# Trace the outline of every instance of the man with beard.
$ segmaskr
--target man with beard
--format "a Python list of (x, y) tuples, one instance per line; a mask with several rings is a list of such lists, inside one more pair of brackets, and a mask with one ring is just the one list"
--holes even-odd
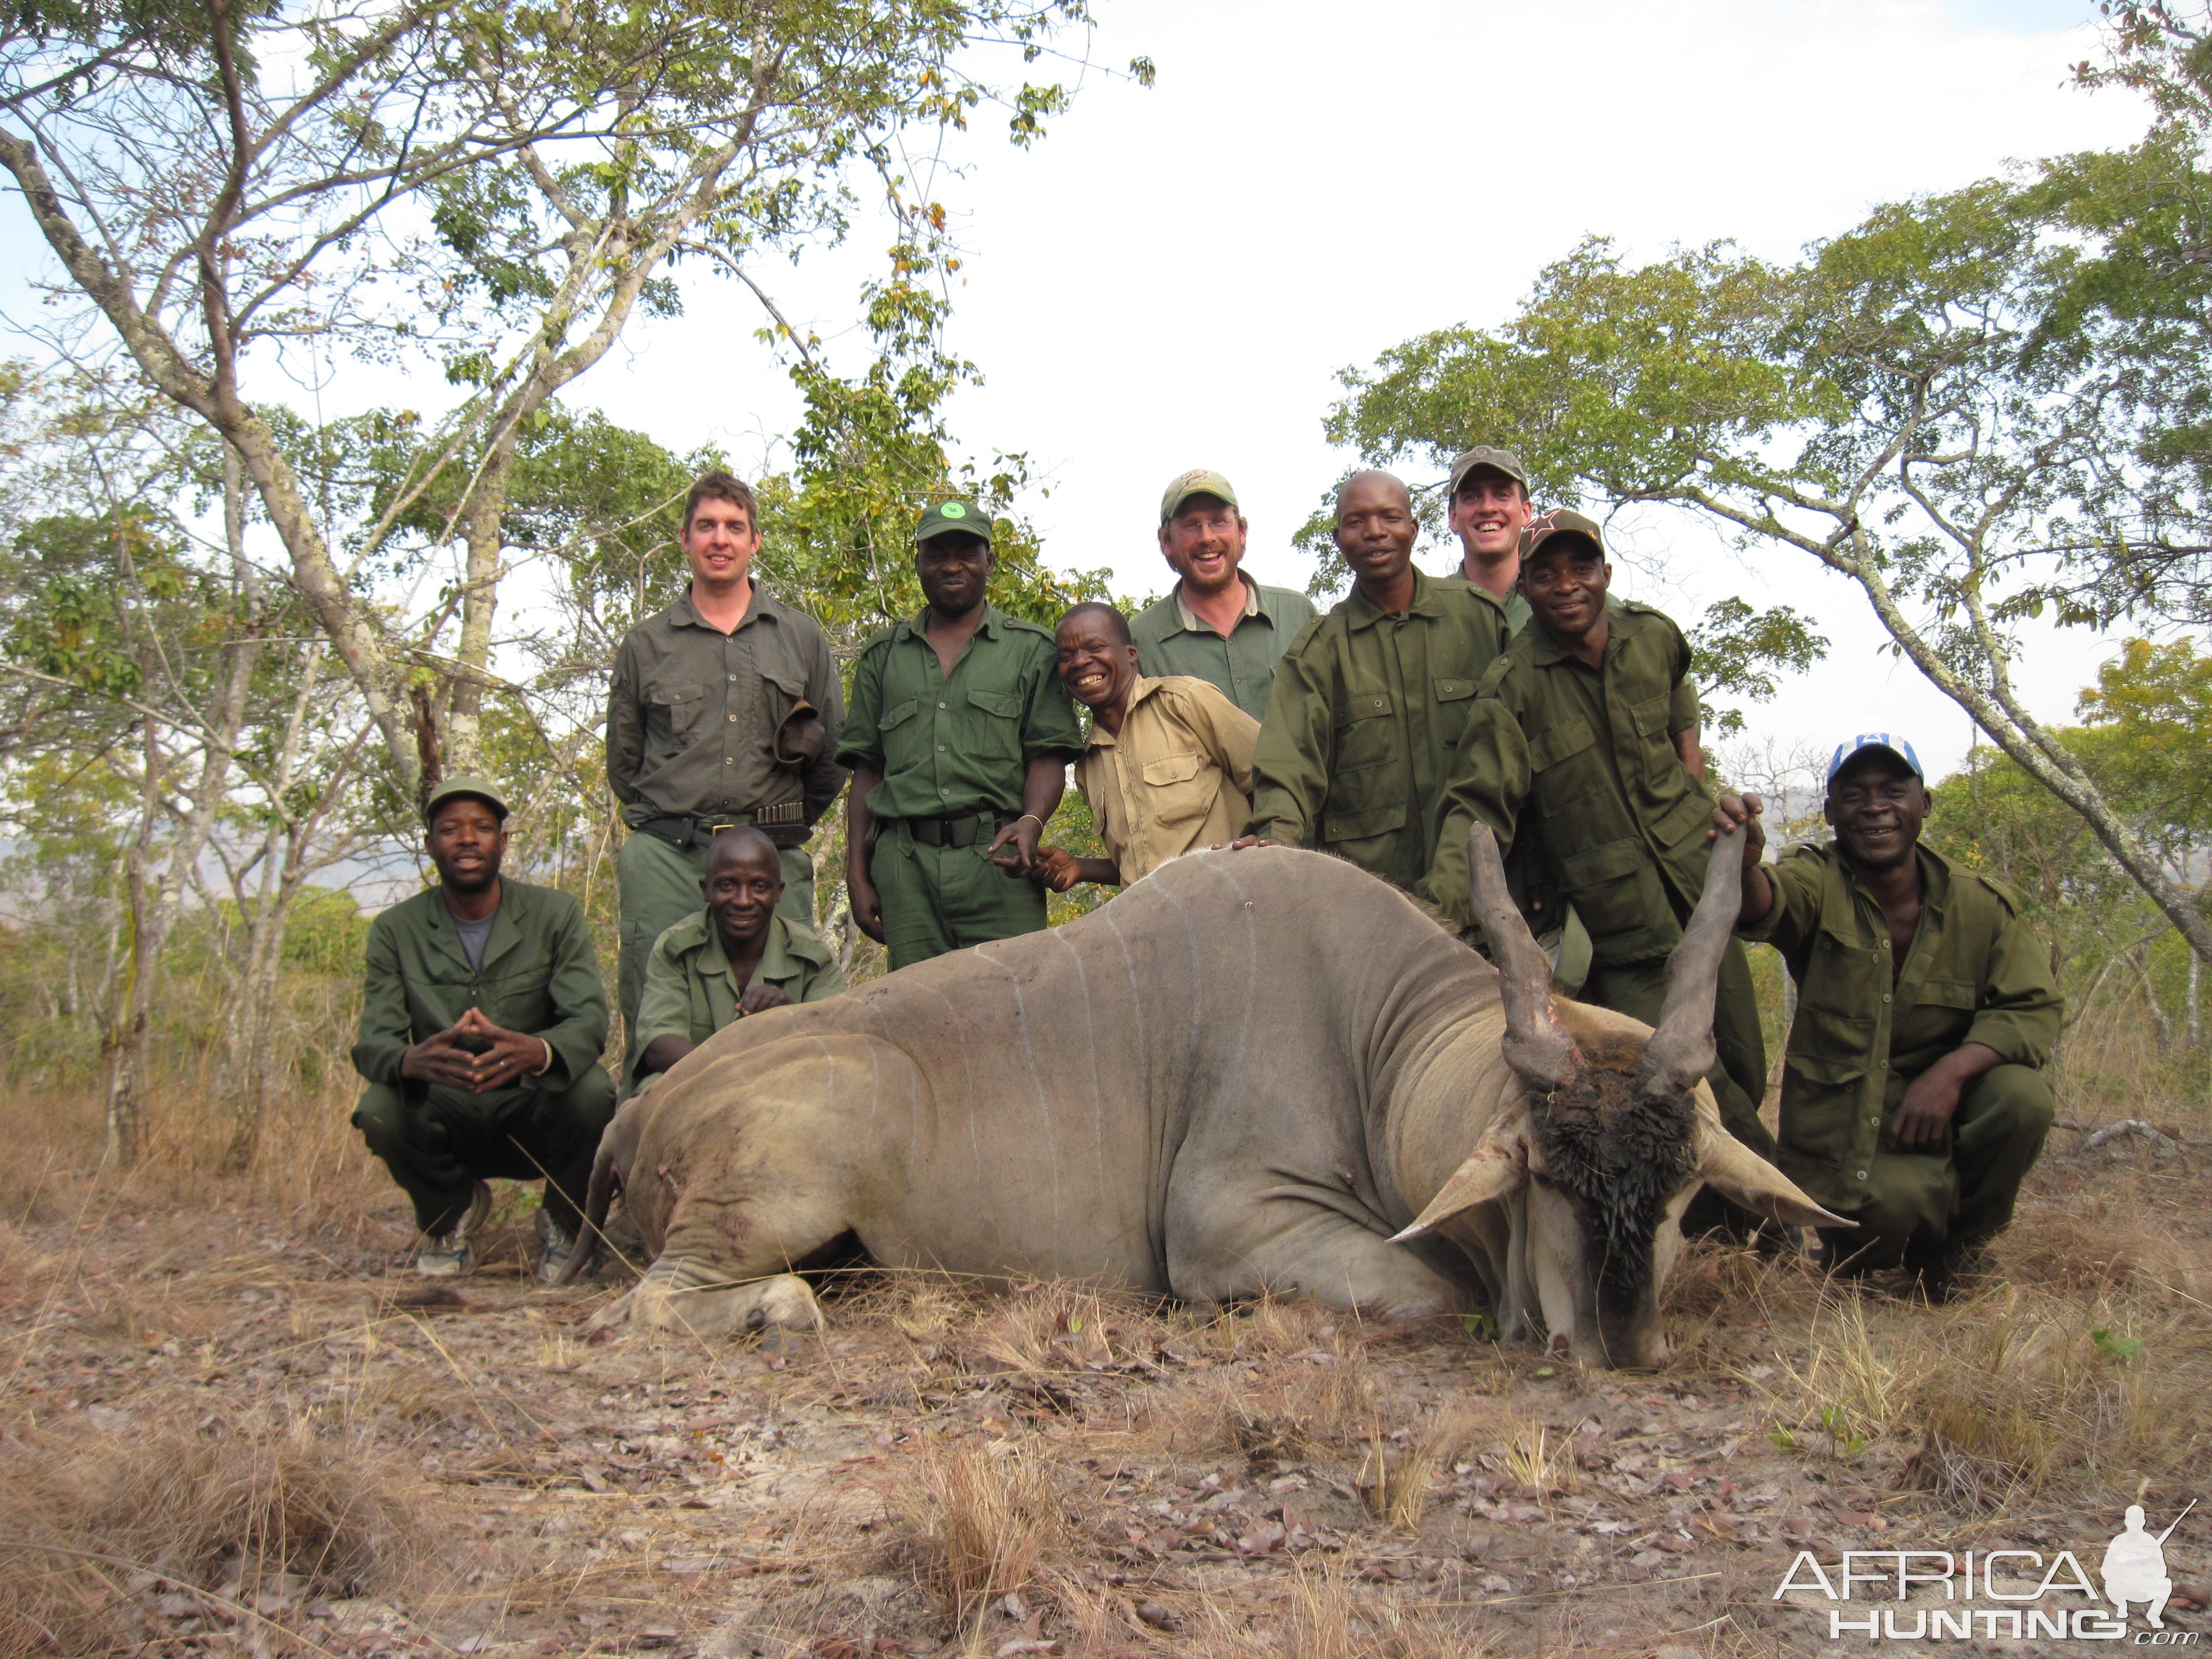
[(1266, 714), (1277, 663), (1297, 634), (1317, 615), (1312, 602), (1296, 590), (1261, 585), (1240, 571), (1249, 530), (1229, 481), (1218, 472), (1200, 469), (1179, 475), (1164, 492), (1158, 538), (1161, 551), (1179, 578), (1172, 592), (1137, 615), (1128, 627), (1146, 678), (1187, 675), (1212, 683), (1255, 720)]
[(845, 981), (836, 955), (811, 927), (776, 913), (784, 887), (776, 845), (758, 830), (743, 827), (722, 831), (713, 842), (703, 883), (704, 908), (664, 931), (649, 957), (636, 1036), (636, 1075), (642, 1080), (667, 1069), (734, 1019), (788, 1004), (823, 1000), (844, 991)]
[[(1591, 962), (1580, 999), (1656, 1024), (1664, 999), (1666, 963), (1701, 894), (1709, 857), (1706, 831), (1712, 808), (1694, 725), (1680, 721), (1690, 653), (1680, 630), (1662, 613), (1638, 603), (1609, 604), (1610, 569), (1597, 524), (1564, 509), (1540, 520), (1522, 560), (1518, 580), (1534, 617), (1486, 676), (1450, 785), (1428, 892), (1456, 921), (1471, 924), (1466, 841), (1474, 822), (1487, 823), (1510, 858), (1534, 836), (1546, 871), (1576, 910), (1591, 940)], [(1765, 1082), (1765, 1056), (1748, 963), (1740, 945), (1732, 944), (1722, 967), (1714, 1031), (1719, 1060), (1709, 1078), (1728, 1129), (1752, 1150), (1771, 1158), (1774, 1142), (1757, 1115)], [(1749, 1220), (1702, 1197), (1686, 1225), (1748, 1228)]]
[(1419, 529), (1407, 487), (1389, 473), (1369, 471), (1348, 479), (1338, 495), (1334, 538), (1355, 575), (1351, 594), (1303, 631), (1281, 661), (1255, 755), (1255, 782), (1249, 838), (1328, 849), (1401, 888), (1413, 889), (1429, 873), (1438, 811), (1479, 683), (1506, 643), (1503, 609), (1460, 580), (1431, 579), (1414, 568), (1411, 554)]
[(1711, 821), (1717, 829), (1748, 822), (1739, 934), (1777, 947), (1798, 987), (1781, 1102), (1778, 1166), (1820, 1204), (1858, 1223), (1856, 1231), (1822, 1230), (1829, 1265), (1858, 1273), (1903, 1265), (1932, 1302), (1946, 1299), (1956, 1274), (2011, 1220), (2018, 1192), (2055, 1118), (2055, 1099), (2044, 1072), (2058, 1033), (2063, 1007), (2046, 947), (2007, 889), (1919, 844), (1931, 804), (1912, 745), (1890, 732), (1859, 734), (1839, 744), (1830, 763), (1823, 815), (1836, 834), (1832, 845), (1800, 848), (1763, 866), (1759, 798), (1723, 796)]
[(1079, 858), (1054, 847), (1038, 854), (1046, 886), (1065, 893), (1079, 881), (1116, 885), (1134, 883), (1169, 860), (1237, 836), (1249, 817), (1254, 751), (1261, 725), (1208, 681), (1184, 675), (1151, 678), (1139, 673), (1128, 623), (1113, 606), (1093, 602), (1071, 607), (1057, 626), (1058, 675), (1075, 699), (1091, 711), (1093, 725), (1074, 775), (1109, 859)]
[(917, 530), (915, 569), (927, 604), (921, 615), (871, 639), (854, 669), (851, 713), (836, 758), (854, 771), (848, 808), (847, 878), (853, 916), (864, 933), (887, 945), (893, 969), (975, 944), (1041, 929), (1047, 924), (1044, 891), (1034, 879), (1038, 841), (1063, 792), (1066, 765), (1083, 747), (1073, 705), (1056, 673), (1053, 636), (1037, 625), (1008, 617), (987, 602), (993, 522), (975, 502), (954, 500), (929, 507)]
[(426, 804), (427, 848), (440, 884), (380, 913), (372, 923), (367, 949), (364, 1006), (352, 1062), (368, 1084), (351, 1121), (410, 1199), (422, 1239), (416, 1268), (432, 1278), (465, 1273), (472, 1263), (471, 1237), (491, 1210), (487, 1177), (546, 1181), (538, 1221), (541, 1279), (555, 1281), (573, 1250), (594, 1154), (616, 1105), (615, 1085), (598, 1062), (609, 1029), (605, 994), (582, 909), (571, 896), (501, 876), (508, 807), (498, 789), (485, 779), (459, 775), (439, 785)]

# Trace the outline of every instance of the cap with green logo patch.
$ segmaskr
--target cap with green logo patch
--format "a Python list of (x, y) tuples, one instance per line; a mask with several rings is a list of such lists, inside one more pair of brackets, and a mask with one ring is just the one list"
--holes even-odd
[(1162, 498), (1160, 520), (1163, 526), (1173, 520), (1189, 499), (1200, 495), (1218, 498), (1234, 511), (1240, 510), (1233, 487), (1222, 473), (1201, 468), (1178, 475), (1167, 488)]
[(1520, 555), (1524, 568), (1540, 549), (1554, 538), (1578, 538), (1589, 543), (1601, 559), (1607, 557), (1601, 526), (1590, 518), (1565, 508), (1553, 510), (1535, 518), (1523, 532)]
[(477, 775), (459, 774), (446, 778), (431, 791), (423, 805), (423, 817), (426, 826), (434, 821), (440, 805), (451, 799), (465, 797), (479, 799), (489, 806), (502, 823), (509, 815), (509, 807), (501, 789), (489, 779)]
[(960, 533), (975, 536), (988, 544), (992, 541), (993, 527), (991, 516), (973, 501), (953, 500), (937, 503), (924, 510), (915, 533), (918, 543), (948, 533)]
[(1528, 479), (1522, 465), (1515, 452), (1492, 446), (1477, 446), (1456, 456), (1451, 464), (1449, 495), (1456, 495), (1468, 475), (1477, 469), (1486, 467), (1499, 472), (1520, 483), (1524, 492), (1528, 490)]

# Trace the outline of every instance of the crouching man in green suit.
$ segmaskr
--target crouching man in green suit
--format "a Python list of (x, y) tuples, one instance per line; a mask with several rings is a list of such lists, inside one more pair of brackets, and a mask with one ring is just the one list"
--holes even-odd
[(741, 828), (721, 831), (709, 848), (703, 909), (660, 933), (647, 960), (636, 1045), (640, 1089), (734, 1019), (784, 1005), (824, 1000), (847, 988), (836, 955), (811, 927), (776, 914), (784, 890), (777, 846), (758, 829)]
[(541, 1279), (556, 1281), (573, 1249), (595, 1151), (617, 1102), (614, 1084), (599, 1063), (610, 1023), (605, 993), (582, 908), (571, 896), (501, 876), (508, 807), (495, 787), (483, 778), (455, 775), (433, 792), (425, 809), (428, 850), (441, 883), (380, 913), (369, 929), (360, 1036), (352, 1060), (368, 1084), (351, 1121), (410, 1199), (424, 1239), (416, 1266), (425, 1277), (462, 1273), (472, 1264), (471, 1236), (491, 1210), (487, 1177), (546, 1181), (538, 1224)]
[(1930, 802), (1911, 744), (1890, 733), (1864, 733), (1840, 744), (1830, 764), (1824, 816), (1836, 833), (1832, 845), (1796, 848), (1771, 867), (1759, 865), (1759, 798), (1722, 797), (1715, 823), (1749, 822), (1739, 935), (1777, 946), (1799, 988), (1781, 1103), (1778, 1166), (1819, 1203), (1857, 1222), (1857, 1231), (1823, 1230), (1828, 1264), (1858, 1273), (1904, 1265), (1931, 1302), (1947, 1298), (1955, 1277), (2011, 1219), (2020, 1185), (2039, 1156), (2056, 1109), (2045, 1073), (2063, 1012), (2046, 947), (2005, 889), (1918, 844)]

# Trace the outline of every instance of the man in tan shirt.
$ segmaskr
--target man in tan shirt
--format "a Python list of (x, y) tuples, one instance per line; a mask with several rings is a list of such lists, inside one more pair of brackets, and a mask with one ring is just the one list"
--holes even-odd
[(1176, 855), (1233, 839), (1248, 820), (1258, 722), (1211, 683), (1188, 675), (1147, 678), (1139, 674), (1128, 622), (1119, 611), (1101, 603), (1073, 606), (1060, 620), (1056, 634), (1058, 673), (1072, 696), (1091, 711), (1093, 724), (1074, 775), (1110, 859), (1081, 859), (1054, 847), (1043, 849), (1038, 858), (1046, 885), (1063, 893), (1080, 881), (1116, 885), (1133, 883)]

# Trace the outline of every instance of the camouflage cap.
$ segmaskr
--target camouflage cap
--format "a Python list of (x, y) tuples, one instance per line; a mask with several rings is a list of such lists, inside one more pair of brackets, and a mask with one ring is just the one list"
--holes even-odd
[(1479, 468), (1487, 467), (1503, 473), (1520, 483), (1525, 494), (1529, 483), (1523, 465), (1516, 453), (1504, 448), (1485, 445), (1474, 447), (1457, 455), (1451, 463), (1449, 494), (1455, 496), (1468, 474)]
[(502, 823), (511, 811), (502, 792), (489, 779), (477, 775), (457, 774), (442, 780), (432, 791), (425, 801), (422, 813), (426, 826), (433, 823), (438, 809), (445, 801), (465, 796), (480, 799), (491, 807)]
[(1192, 496), (1204, 495), (1219, 498), (1234, 511), (1241, 511), (1233, 486), (1220, 472), (1201, 468), (1178, 475), (1168, 486), (1162, 497), (1160, 521), (1164, 526), (1171, 520)]
[(952, 499), (929, 506), (922, 514), (915, 533), (917, 543), (944, 534), (960, 533), (975, 536), (989, 544), (993, 538), (993, 523), (990, 515), (974, 501)]
[(1608, 557), (1599, 524), (1587, 516), (1563, 508), (1552, 510), (1534, 520), (1523, 532), (1520, 554), (1523, 567), (1548, 540), (1556, 537), (1576, 537), (1588, 540), (1596, 550), (1601, 558)]

